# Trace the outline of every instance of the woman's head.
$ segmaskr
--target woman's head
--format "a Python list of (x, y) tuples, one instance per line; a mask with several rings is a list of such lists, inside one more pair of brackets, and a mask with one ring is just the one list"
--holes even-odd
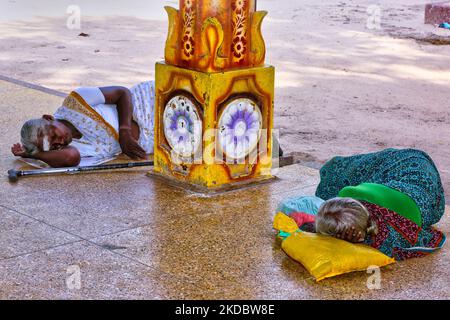
[(42, 119), (35, 119), (29, 120), (25, 122), (21, 129), (21, 142), (23, 146), (28, 154), (34, 154), (47, 148), (48, 140), (46, 137), (46, 128), (49, 123), (47, 120), (40, 118)]
[(316, 232), (324, 235), (335, 236), (344, 234), (349, 230), (353, 230), (352, 232), (361, 237), (357, 237), (363, 239), (370, 234), (377, 234), (376, 225), (371, 221), (368, 210), (358, 201), (350, 198), (335, 198), (327, 201), (320, 206), (316, 219)]
[(72, 134), (69, 128), (62, 123), (49, 116), (44, 116), (43, 118), (30, 120), (24, 123), (21, 130), (21, 141), (23, 146), (28, 154), (34, 154), (41, 151), (57, 150), (70, 144), (72, 140)]

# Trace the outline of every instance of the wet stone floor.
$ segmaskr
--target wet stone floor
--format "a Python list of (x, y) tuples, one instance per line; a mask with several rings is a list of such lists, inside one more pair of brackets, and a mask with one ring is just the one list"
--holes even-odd
[[(313, 194), (319, 178), (317, 171), (296, 164), (276, 170), (277, 181), (257, 187), (207, 197), (172, 187), (160, 180), (147, 176), (147, 168), (79, 175), (65, 175), (24, 179), (13, 185), (8, 182), (6, 173), (8, 169), (21, 166), (10, 154), (10, 146), (18, 140), (20, 126), (26, 119), (53, 112), (62, 102), (62, 98), (0, 80), (0, 102), (2, 134), (0, 140), (0, 299), (414, 299), (450, 299), (450, 250), (448, 244), (442, 251), (424, 258), (394, 264), (382, 269), (381, 290), (370, 290), (367, 286), (369, 274), (362, 272), (349, 274), (316, 283), (301, 265), (292, 260), (283, 252), (272, 228), (272, 221), (278, 203), (285, 197)], [(448, 213), (438, 227), (448, 234), (450, 228)]]

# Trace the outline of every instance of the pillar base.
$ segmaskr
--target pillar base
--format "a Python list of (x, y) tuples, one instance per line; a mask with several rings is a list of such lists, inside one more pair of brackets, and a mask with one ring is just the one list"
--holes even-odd
[(147, 173), (147, 176), (160, 180), (166, 183), (172, 187), (182, 189), (203, 196), (212, 196), (219, 195), (230, 192), (243, 189), (248, 189), (253, 188), (272, 183), (279, 181), (279, 179), (275, 176), (265, 176), (249, 180), (234, 182), (228, 184), (224, 184), (220, 186), (213, 188), (209, 188), (199, 185), (180, 180), (157, 172), (153, 170)]
[(204, 192), (238, 187), (271, 179), (272, 159), (272, 136), (274, 105), (274, 68), (270, 66), (253, 67), (214, 73), (197, 71), (166, 64), (161, 62), (156, 64), (155, 137), (154, 172), (173, 180), (177, 181), (190, 190), (195, 188)]

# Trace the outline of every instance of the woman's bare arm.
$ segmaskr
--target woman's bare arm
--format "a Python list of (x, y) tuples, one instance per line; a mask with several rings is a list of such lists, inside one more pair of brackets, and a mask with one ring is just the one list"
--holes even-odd
[(108, 104), (115, 104), (117, 108), (119, 120), (119, 141), (123, 153), (134, 159), (138, 159), (139, 158), (144, 159), (146, 155), (144, 151), (133, 136), (132, 133), (132, 121), (133, 109), (132, 96), (130, 90), (124, 87), (116, 86), (112, 86), (110, 87), (102, 87), (100, 88), (105, 98), (105, 102)]
[(11, 149), (13, 154), (20, 157), (40, 160), (55, 168), (64, 167), (73, 167), (79, 165), (81, 159), (79, 151), (76, 148), (69, 146), (59, 150), (55, 150), (36, 153), (32, 155), (28, 155), (20, 144), (15, 144)]

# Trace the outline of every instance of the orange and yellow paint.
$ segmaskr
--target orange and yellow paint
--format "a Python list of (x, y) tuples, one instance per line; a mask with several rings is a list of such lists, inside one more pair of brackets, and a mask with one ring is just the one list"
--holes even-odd
[[(180, 0), (180, 9), (165, 7), (169, 17), (169, 29), (165, 52), (165, 62), (156, 63), (155, 154), (155, 172), (170, 178), (206, 189), (217, 189), (271, 178), (272, 156), (272, 138), (274, 99), (274, 67), (265, 64), (265, 45), (261, 30), (261, 24), (267, 12), (256, 10), (255, 0)], [(246, 119), (251, 119), (251, 133), (255, 133), (255, 123), (259, 126), (257, 146), (243, 152), (240, 158), (227, 159), (227, 155), (220, 152), (219, 139), (219, 124), (224, 116), (229, 118), (235, 108), (235, 113)], [(178, 142), (185, 143), (187, 138), (194, 140), (201, 135), (202, 140), (198, 148), (192, 151), (192, 155), (176, 152), (180, 147), (173, 145)], [(188, 117), (201, 120), (200, 133), (189, 131), (193, 121)], [(245, 135), (246, 122), (242, 120), (239, 135)], [(254, 135), (246, 138), (249, 142), (255, 139)], [(232, 105), (236, 101), (240, 102), (238, 107)]]

